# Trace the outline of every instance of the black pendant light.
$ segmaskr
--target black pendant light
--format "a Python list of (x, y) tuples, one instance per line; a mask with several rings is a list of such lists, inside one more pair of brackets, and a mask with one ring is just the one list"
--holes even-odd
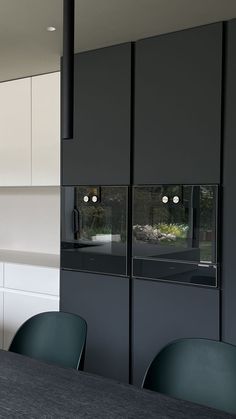
[(61, 108), (62, 112), (61, 116), (62, 120), (62, 130), (61, 135), (63, 140), (68, 139), (66, 140), (73, 139), (73, 118), (74, 76), (74, 17), (75, 5), (74, 0), (64, 0), (63, 7), (63, 48), (62, 71), (61, 97), (62, 99)]

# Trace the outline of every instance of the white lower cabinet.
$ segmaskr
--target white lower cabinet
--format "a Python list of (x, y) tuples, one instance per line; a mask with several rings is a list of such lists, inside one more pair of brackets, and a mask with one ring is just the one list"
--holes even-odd
[(34, 315), (42, 312), (49, 311), (59, 311), (59, 297), (44, 296), (35, 294), (19, 292), (8, 291), (4, 291), (4, 334), (3, 341), (4, 343), (3, 348), (7, 350), (8, 349), (14, 335), (20, 326), (28, 319)]
[(15, 333), (24, 322), (31, 317), (39, 313), (47, 311), (59, 311), (59, 269), (31, 265), (8, 263), (4, 263), (0, 265), (0, 348), (8, 350), (10, 344)]
[(4, 272), (4, 287), (11, 289), (25, 291), (35, 293), (45, 294), (59, 296), (59, 269), (46, 267), (20, 264), (5, 263)]

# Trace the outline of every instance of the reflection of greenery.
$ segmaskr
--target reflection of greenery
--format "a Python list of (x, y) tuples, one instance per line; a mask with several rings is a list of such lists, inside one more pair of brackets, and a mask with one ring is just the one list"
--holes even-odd
[(112, 234), (112, 232), (111, 228), (104, 226), (100, 226), (102, 227), (87, 228), (84, 232), (83, 237), (87, 239), (91, 239), (92, 236), (96, 236), (98, 234)]
[(161, 245), (169, 245), (186, 246), (187, 242), (186, 240), (187, 236), (188, 226), (181, 224), (176, 224), (158, 223), (153, 226), (151, 225), (133, 225), (133, 232), (135, 240)]
[(184, 224), (180, 224), (172, 223), (169, 224), (165, 223), (160, 223), (156, 225), (155, 224), (155, 228), (159, 230), (161, 233), (170, 234), (176, 237), (177, 238), (185, 238), (187, 237), (188, 227), (189, 229), (188, 225)]
[(82, 231), (81, 231), (83, 238), (87, 239), (91, 239), (91, 237), (97, 234), (112, 234), (112, 229), (110, 216), (109, 209), (98, 206), (84, 206), (81, 211), (82, 219)]
[(80, 207), (80, 238), (91, 240), (92, 236), (96, 236), (98, 234), (106, 234), (119, 235), (122, 241), (126, 241), (126, 199), (127, 189), (124, 187), (101, 187), (99, 191), (99, 202), (95, 204), (91, 203), (87, 204), (83, 202), (83, 195), (91, 195), (92, 187), (82, 187), (77, 190), (78, 207)]
[(201, 186), (201, 224), (200, 226), (202, 230), (211, 230), (212, 228), (212, 219), (214, 207), (214, 191), (213, 187), (209, 186), (203, 186), (205, 185)]
[[(100, 206), (86, 206), (88, 207), (83, 207), (81, 213), (83, 222), (84, 221), (86, 221), (86, 230), (94, 230), (94, 231), (98, 229), (100, 231), (104, 229), (108, 229), (110, 233), (111, 231), (111, 219), (110, 215), (108, 211), (109, 209), (104, 208)], [(104, 220), (106, 220), (106, 223), (104, 223)]]
[(209, 241), (203, 241), (201, 242), (200, 243), (200, 258), (202, 261), (206, 261), (211, 262), (212, 260), (212, 243)]

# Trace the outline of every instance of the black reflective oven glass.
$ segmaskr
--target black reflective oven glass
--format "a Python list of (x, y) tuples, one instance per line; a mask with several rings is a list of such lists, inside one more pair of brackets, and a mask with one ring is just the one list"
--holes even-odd
[(217, 203), (218, 187), (214, 185), (156, 185), (154, 186), (138, 186), (134, 188), (133, 229), (133, 276), (139, 277), (215, 286), (217, 282)]
[(61, 255), (61, 264), (62, 268), (112, 274), (123, 275), (127, 275), (127, 198), (128, 188), (117, 186), (74, 186), (74, 187), (62, 187), (62, 232)]

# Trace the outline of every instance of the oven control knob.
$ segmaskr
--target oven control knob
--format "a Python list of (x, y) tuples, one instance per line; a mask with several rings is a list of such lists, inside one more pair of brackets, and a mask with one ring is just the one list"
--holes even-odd
[(169, 199), (167, 196), (163, 196), (162, 198), (162, 202), (165, 204), (168, 203)]
[(178, 197), (177, 195), (173, 197), (173, 202), (174, 204), (178, 204), (180, 200), (179, 195)]

